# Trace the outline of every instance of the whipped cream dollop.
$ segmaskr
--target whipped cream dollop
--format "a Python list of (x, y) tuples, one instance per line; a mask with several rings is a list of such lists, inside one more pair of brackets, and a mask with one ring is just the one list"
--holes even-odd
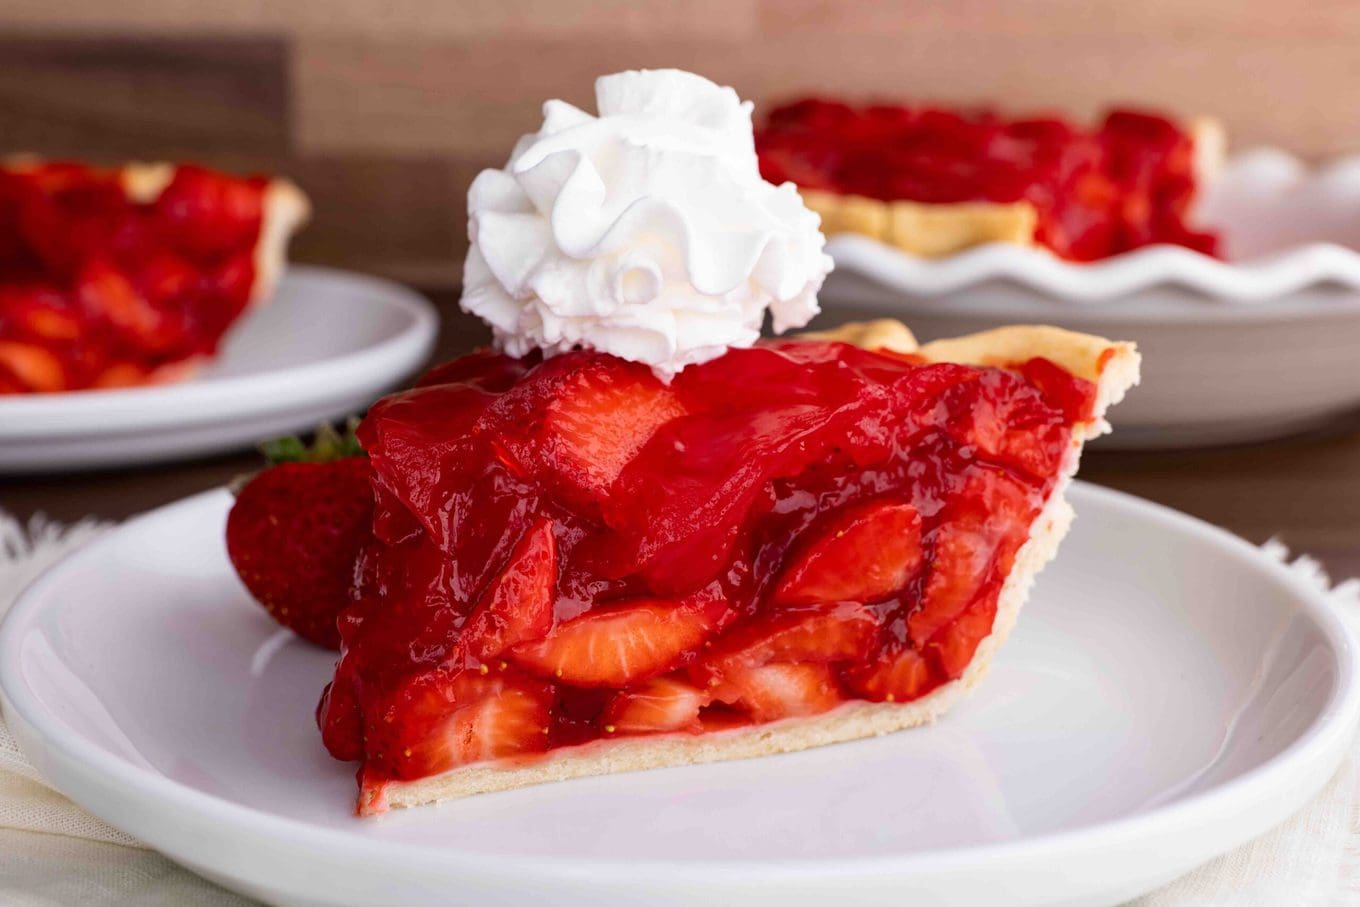
[(741, 102), (734, 90), (682, 70), (628, 71), (596, 80), (597, 116), (556, 99), (545, 103), (542, 129), (519, 140), (505, 169), (482, 171), (469, 190), (470, 251), (465, 264), (462, 308), (490, 323), (499, 347), (516, 357), (538, 348), (549, 356), (575, 348), (592, 348), (649, 365), (665, 381), (687, 366), (756, 342), (768, 309), (777, 333), (805, 325), (819, 310), (815, 296), (831, 267), (817, 215), (806, 208), (792, 183), (775, 187), (760, 177), (754, 148), (750, 102)]

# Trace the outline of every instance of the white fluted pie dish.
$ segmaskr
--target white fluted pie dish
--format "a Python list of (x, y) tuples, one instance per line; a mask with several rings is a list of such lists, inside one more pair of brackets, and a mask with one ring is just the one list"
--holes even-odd
[(1196, 220), (1223, 233), (1226, 260), (1218, 260), (1181, 247), (1153, 246), (1087, 265), (1064, 262), (1042, 250), (996, 243), (935, 261), (917, 258), (868, 238), (840, 234), (827, 244), (837, 266), (821, 295), (828, 323), (850, 317), (891, 315), (907, 322), (923, 341), (1011, 323), (1048, 323), (1138, 343), (1144, 356), (1144, 384), (1120, 408), (1120, 432), (1100, 442), (1102, 446), (1179, 447), (1251, 441), (1288, 434), (1323, 424), (1360, 404), (1360, 275), (1360, 156), (1312, 169), (1280, 150), (1260, 150), (1233, 157), (1205, 192)]

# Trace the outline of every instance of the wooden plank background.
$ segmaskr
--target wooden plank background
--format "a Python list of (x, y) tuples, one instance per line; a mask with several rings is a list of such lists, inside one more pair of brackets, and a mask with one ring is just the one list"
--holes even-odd
[(388, 274), (429, 286), (455, 283), (464, 251), (465, 186), (480, 168), (501, 162), (516, 136), (537, 126), (539, 104), (549, 96), (589, 105), (593, 76), (622, 68), (678, 66), (701, 72), (762, 103), (811, 91), (894, 98), (997, 102), (1014, 110), (1057, 109), (1088, 116), (1107, 102), (1136, 102), (1225, 118), (1237, 147), (1281, 143), (1313, 159), (1360, 149), (1360, 3), (1329, 0), (1291, 5), (1254, 0), (1043, 0), (855, 3), (826, 0), (461, 0), (215, 0), (121, 0), (115, 3), (3, 0), (0, 4), (0, 142), (6, 150), (100, 158), (194, 158), (237, 169), (269, 169), (290, 174), (314, 196), (318, 216), (296, 245), (297, 258)]

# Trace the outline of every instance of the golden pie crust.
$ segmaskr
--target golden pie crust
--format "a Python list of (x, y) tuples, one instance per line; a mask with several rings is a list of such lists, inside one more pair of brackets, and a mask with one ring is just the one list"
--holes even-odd
[(587, 776), (740, 759), (793, 751), (893, 732), (931, 722), (954, 705), (982, 679), (993, 656), (1012, 628), (1036, 574), (1054, 555), (1074, 516), (1064, 497), (1085, 441), (1109, 430), (1103, 414), (1139, 380), (1139, 357), (1134, 345), (1050, 327), (1016, 326), (920, 345), (904, 325), (892, 319), (846, 325), (833, 330), (803, 335), (810, 338), (836, 340), (868, 348), (920, 355), (929, 361), (982, 365), (1007, 364), (1041, 356), (1098, 385), (1093, 419), (1077, 426), (1059, 480), (1032, 528), (1000, 593), (992, 633), (982, 641), (963, 676), (908, 704), (849, 702), (823, 714), (701, 735), (678, 734), (595, 741), (527, 762), (510, 759), (472, 764), (414, 781), (391, 781), (360, 795), (358, 812), (368, 815), (465, 796)]

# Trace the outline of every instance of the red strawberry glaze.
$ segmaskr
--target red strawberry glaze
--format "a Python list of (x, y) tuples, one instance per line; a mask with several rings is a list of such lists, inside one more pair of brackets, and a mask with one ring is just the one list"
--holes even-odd
[[(820, 712), (849, 699), (908, 701), (959, 675), (993, 622), (1000, 586), (1059, 472), (1076, 421), (1090, 417), (1094, 386), (1038, 359), (1008, 370), (942, 364), (830, 342), (771, 342), (684, 370), (668, 388), (641, 366), (594, 352), (569, 353), (544, 362), (480, 352), (435, 369), (414, 389), (379, 401), (359, 430), (373, 468), (376, 508), (373, 538), (358, 562), (354, 605), (340, 619), (343, 656), (317, 715), (327, 747), (340, 759), (362, 758), (365, 789), (437, 773), (473, 759), (523, 757), (590, 740), (658, 732), (691, 733)], [(483, 701), (508, 691), (504, 709)]]
[(1173, 121), (1154, 113), (1114, 109), (1096, 129), (1080, 129), (1058, 118), (1005, 119), (990, 110), (958, 111), (885, 105), (853, 106), (836, 101), (809, 99), (775, 108), (755, 137), (763, 176), (774, 183), (791, 181), (802, 187), (883, 200), (908, 200), (931, 203), (1029, 201), (1039, 214), (1036, 240), (1066, 259), (1095, 260), (1154, 243), (1173, 243), (1216, 255), (1217, 237), (1191, 228), (1186, 219), (1196, 188), (1193, 139)]
[(234, 178), (192, 165), (181, 165), (158, 198), (144, 204), (127, 196), (119, 169), (102, 169), (76, 163), (51, 163), (0, 168), (0, 394), (57, 391), (145, 383), (162, 367), (214, 352), (224, 332), (246, 307), (255, 279), (254, 249), (261, 229), (266, 178)]

